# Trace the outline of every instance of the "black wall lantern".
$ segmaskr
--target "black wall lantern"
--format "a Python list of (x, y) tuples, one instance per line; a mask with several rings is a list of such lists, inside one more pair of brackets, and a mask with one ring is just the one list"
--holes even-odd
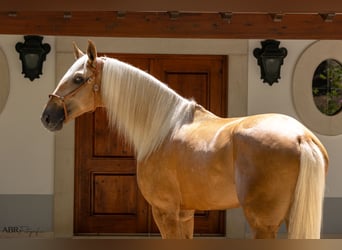
[(261, 79), (263, 79), (263, 82), (271, 85), (275, 82), (278, 82), (278, 79), (280, 79), (280, 68), (283, 63), (283, 59), (287, 56), (287, 48), (279, 48), (280, 42), (275, 40), (266, 40), (261, 42), (262, 48), (258, 48), (254, 49), (253, 54), (257, 58), (257, 62), (260, 67), (261, 73)]
[(46, 43), (42, 44), (43, 37), (39, 36), (27, 35), (29, 36), (24, 36), (25, 42), (18, 42), (15, 47), (17, 52), (20, 54), (20, 59), (22, 62), (22, 74), (28, 78), (32, 81), (36, 78), (39, 78), (39, 75), (42, 74), (42, 67), (47, 55), (50, 51), (50, 45)]

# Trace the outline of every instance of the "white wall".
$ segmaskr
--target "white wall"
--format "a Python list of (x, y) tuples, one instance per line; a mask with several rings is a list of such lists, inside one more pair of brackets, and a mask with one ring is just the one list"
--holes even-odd
[(43, 128), (40, 121), (40, 117), (43, 107), (47, 100), (47, 95), (53, 89), (55, 81), (55, 38), (45, 36), (43, 42), (51, 44), (51, 49), (43, 66), (43, 74), (40, 79), (36, 79), (32, 82), (21, 74), (21, 62), (15, 48), (16, 42), (24, 42), (24, 37), (20, 35), (16, 36), (10, 35), (0, 35), (0, 47), (6, 55), (9, 67), (10, 75), (10, 90), (8, 99), (5, 107), (3, 111), (0, 115), (0, 194), (53, 194), (53, 188), (54, 146), (54, 135)]
[[(281, 78), (278, 83), (275, 83), (271, 86), (262, 82), (260, 78), (260, 70), (256, 59), (253, 55), (253, 49), (261, 47), (260, 40), (250, 40), (249, 45), (248, 80), (248, 113), (249, 115), (261, 113), (271, 113), (273, 112), (287, 114), (300, 120), (295, 110), (292, 100), (291, 87), (292, 89), (292, 79), (295, 66), (298, 59), (303, 51), (315, 41), (309, 40), (280, 40), (280, 47), (284, 47), (288, 49), (288, 54), (281, 69)], [(326, 147), (330, 157), (330, 166), (326, 186), (326, 197), (342, 197), (342, 167), (341, 169), (342, 156), (341, 152), (342, 146), (342, 135), (336, 136), (324, 136), (315, 133)]]

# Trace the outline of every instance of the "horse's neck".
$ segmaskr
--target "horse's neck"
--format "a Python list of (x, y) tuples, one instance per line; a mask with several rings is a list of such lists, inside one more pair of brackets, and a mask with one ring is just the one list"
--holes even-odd
[(104, 99), (109, 115), (110, 120), (112, 124), (116, 124), (121, 132), (126, 135), (136, 149), (138, 160), (142, 160), (157, 148), (174, 129), (181, 124), (192, 111), (193, 103), (181, 97), (173, 91), (168, 88), (153, 77), (133, 67), (115, 60), (110, 62), (114, 65), (111, 65), (103, 71), (103, 93)]

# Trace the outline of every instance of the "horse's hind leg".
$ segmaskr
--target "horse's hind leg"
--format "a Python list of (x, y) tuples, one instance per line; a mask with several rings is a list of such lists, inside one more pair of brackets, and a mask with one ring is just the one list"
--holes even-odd
[(234, 139), (235, 155), (235, 174), (237, 195), (246, 217), (254, 234), (254, 238), (275, 238), (281, 223), (287, 218), (297, 181), (300, 162), (297, 141), (285, 140), (285, 136), (279, 138), (271, 133), (267, 134), (267, 131), (260, 128), (253, 132), (243, 133), (238, 134)]
[(276, 238), (278, 229), (271, 228), (267, 228), (265, 231), (265, 228), (256, 228), (258, 229), (254, 229), (254, 238), (257, 239), (274, 239)]
[(172, 211), (167, 211), (163, 209), (160, 209), (156, 207), (152, 207), (152, 211), (154, 219), (160, 231), (162, 238), (167, 239), (190, 239), (193, 237), (194, 217), (194, 211), (190, 210)]
[(267, 215), (265, 218), (263, 215), (254, 213), (255, 212), (248, 210), (250, 209), (245, 208), (244, 210), (246, 218), (249, 223), (250, 226), (253, 233), (253, 238), (258, 239), (272, 239), (276, 238), (280, 225), (282, 221), (280, 218), (278, 220), (273, 217), (272, 219), (272, 213), (268, 219)]

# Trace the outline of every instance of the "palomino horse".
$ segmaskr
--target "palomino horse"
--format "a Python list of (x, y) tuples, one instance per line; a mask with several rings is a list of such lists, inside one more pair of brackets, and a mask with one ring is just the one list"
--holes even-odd
[(74, 45), (76, 61), (66, 73), (49, 99), (41, 119), (46, 128), (52, 131), (60, 130), (65, 122), (86, 112), (93, 111), (98, 107), (106, 107), (111, 125), (116, 126), (135, 147), (137, 158), (137, 181), (142, 194), (152, 207), (153, 216), (163, 238), (193, 238), (194, 210), (212, 210), (233, 208), (241, 206), (255, 238), (275, 238), (280, 225), (284, 220), (287, 225), (289, 238), (320, 238), (320, 232), (325, 181), (328, 164), (328, 153), (315, 135), (294, 119), (281, 114), (267, 114), (236, 118), (219, 118), (193, 101), (184, 98), (147, 73), (117, 60), (98, 56), (94, 44), (90, 41), (85, 55)]

